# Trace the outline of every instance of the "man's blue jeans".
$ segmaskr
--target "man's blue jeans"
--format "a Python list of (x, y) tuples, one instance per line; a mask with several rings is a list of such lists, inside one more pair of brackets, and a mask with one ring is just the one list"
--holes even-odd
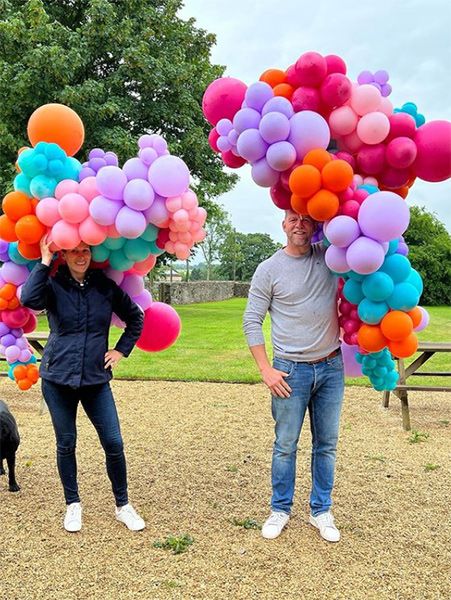
[(117, 506), (122, 506), (128, 503), (127, 488), (126, 462), (125, 457), (117, 412), (109, 383), (73, 388), (69, 386), (61, 385), (42, 379), (42, 391), (51, 416), (55, 432), (57, 447), (57, 466), (64, 490), (65, 498), (67, 504), (80, 501), (78, 490), (76, 457), (75, 453), (77, 432), (76, 427), (76, 413), (80, 401), (88, 417), (96, 429), (105, 452), (107, 472), (111, 483)]
[(310, 500), (311, 514), (316, 516), (329, 510), (332, 504), (331, 495), (333, 487), (340, 414), (344, 392), (344, 373), (342, 355), (313, 364), (274, 358), (273, 364), (274, 368), (290, 374), (286, 379), (292, 390), (289, 398), (272, 397), (272, 414), (275, 421), (275, 439), (272, 463), (272, 488), (273, 492), (271, 504), (272, 510), (290, 514), (293, 501), (295, 483), (297, 446), (307, 407), (309, 411), (312, 440), (312, 457), (311, 461), (312, 485)]

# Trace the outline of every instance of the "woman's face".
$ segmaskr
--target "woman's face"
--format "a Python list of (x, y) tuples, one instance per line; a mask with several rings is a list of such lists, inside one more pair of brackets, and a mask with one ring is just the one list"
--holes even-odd
[(91, 259), (91, 251), (89, 246), (85, 243), (81, 242), (77, 247), (71, 250), (67, 250), (63, 251), (63, 256), (71, 272), (75, 274), (82, 275), (86, 272), (90, 265)]

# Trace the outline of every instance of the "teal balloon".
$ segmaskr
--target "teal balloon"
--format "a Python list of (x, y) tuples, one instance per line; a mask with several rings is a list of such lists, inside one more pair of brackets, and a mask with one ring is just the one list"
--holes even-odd
[(64, 150), (56, 143), (50, 142), (51, 143), (46, 143), (45, 147), (42, 147), (42, 150), (50, 162), (52, 160), (57, 160), (63, 162), (67, 160), (67, 156)]
[(387, 274), (379, 271), (367, 276), (362, 283), (362, 291), (369, 300), (376, 302), (380, 302), (385, 300), (392, 295), (394, 287), (393, 279)]
[(120, 249), (125, 245), (126, 239), (122, 237), (117, 237), (119, 238), (107, 238), (103, 243), (103, 244), (107, 249), (112, 250), (116, 250)]
[(390, 310), (386, 302), (374, 302), (368, 299), (369, 298), (365, 298), (358, 304), (358, 315), (362, 321), (368, 324), (378, 324), (387, 313)]
[(343, 287), (343, 294), (348, 302), (358, 305), (364, 298), (364, 296), (361, 283), (352, 279), (348, 279), (350, 280), (346, 281)]
[(146, 259), (150, 254), (150, 243), (140, 238), (127, 240), (123, 248), (123, 252), (127, 259), (131, 260), (134, 262), (139, 262)]
[(404, 256), (400, 254), (393, 254), (386, 257), (383, 264), (378, 271), (385, 273), (390, 276), (395, 284), (405, 281), (408, 277), (411, 271), (411, 265), (409, 259)]
[(149, 246), (151, 254), (158, 255), (160, 255), (164, 253), (164, 250), (160, 248), (159, 248), (155, 242), (149, 242)]
[(146, 228), (144, 232), (144, 233), (139, 237), (148, 242), (151, 242), (156, 240), (160, 229), (152, 224), (149, 224)]
[(101, 245), (92, 247), (91, 249), (92, 255), (92, 259), (97, 262), (103, 262), (109, 258), (110, 254), (110, 250), (107, 248), (102, 244)]
[(360, 186), (358, 186), (358, 189), (362, 189), (366, 190), (369, 194), (373, 194), (377, 192), (379, 192), (379, 188), (377, 186), (369, 184), (364, 184)]
[(36, 198), (41, 199), (48, 197), (53, 197), (57, 182), (55, 178), (44, 175), (39, 175), (32, 178), (30, 183), (30, 187), (31, 195)]
[(364, 363), (367, 368), (371, 370), (375, 368), (377, 365), (377, 361), (369, 355), (368, 355), (364, 357)]
[(23, 193), (31, 197), (30, 183), (29, 179), (22, 173), (19, 173), (15, 178), (13, 183), (15, 191), (18, 191)]
[(326, 248), (328, 248), (331, 244), (331, 243), (324, 235), (322, 242), (323, 246)]
[(386, 253), (387, 256), (394, 254), (395, 254), (398, 248), (399, 244), (399, 240), (397, 239), (396, 239), (389, 242), (389, 247)]
[(76, 159), (72, 157), (67, 157), (61, 176), (61, 179), (72, 179), (78, 181), (78, 175), (82, 168), (81, 163)]
[(28, 262), (26, 265), (29, 271), (31, 272), (36, 264), (40, 263), (41, 262), (40, 259), (38, 259), (29, 261)]
[(24, 258), (19, 252), (18, 249), (18, 242), (11, 242), (9, 245), (8, 249), (8, 253), (10, 260), (16, 264), (21, 265), (25, 265), (29, 263), (29, 259)]
[(412, 268), (410, 273), (406, 280), (406, 281), (414, 286), (417, 290), (420, 296), (423, 292), (423, 281), (421, 275), (416, 270)]
[(51, 175), (57, 178), (59, 178), (63, 175), (64, 171), (64, 165), (62, 161), (57, 159), (53, 159), (49, 161), (48, 166), (48, 170)]
[(389, 307), (393, 310), (409, 311), (418, 305), (420, 295), (418, 291), (411, 283), (406, 282), (402, 282), (395, 285), (393, 293), (387, 301)]
[(125, 255), (122, 249), (118, 249), (113, 251), (112, 251), (109, 257), (109, 261), (112, 268), (119, 271), (126, 271), (132, 268), (134, 264), (134, 261), (128, 259)]
[(347, 274), (349, 278), (359, 282), (362, 282), (366, 277), (366, 275), (361, 274), (351, 270), (347, 272)]
[(373, 371), (376, 376), (380, 377), (384, 377), (387, 375), (388, 371), (387, 367), (382, 366), (377, 366)]

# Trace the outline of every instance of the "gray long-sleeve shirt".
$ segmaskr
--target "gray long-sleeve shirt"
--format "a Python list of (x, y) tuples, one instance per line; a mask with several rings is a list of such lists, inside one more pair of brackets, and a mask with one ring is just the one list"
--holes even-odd
[(339, 331), (336, 300), (337, 280), (327, 267), (324, 258), (325, 250), (321, 244), (313, 244), (310, 252), (303, 256), (295, 257), (289, 255), (282, 249), (258, 266), (253, 277), (243, 321), (244, 332), (249, 346), (265, 344), (262, 327), (266, 313), (269, 312), (271, 321), (271, 336), (274, 352), (274, 356), (299, 362), (315, 360), (326, 356), (339, 347)]

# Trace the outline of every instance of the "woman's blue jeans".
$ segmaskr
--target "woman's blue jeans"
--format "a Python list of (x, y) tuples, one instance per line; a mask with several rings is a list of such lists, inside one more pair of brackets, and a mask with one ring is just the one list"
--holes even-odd
[(289, 398), (272, 397), (272, 414), (275, 421), (275, 439), (272, 463), (272, 497), (271, 504), (272, 510), (290, 514), (295, 490), (296, 459), (298, 442), (306, 410), (308, 406), (312, 436), (312, 456), (311, 460), (312, 488), (310, 498), (310, 506), (312, 515), (316, 516), (329, 510), (332, 504), (331, 495), (333, 488), (340, 415), (344, 392), (344, 373), (342, 356), (340, 355), (312, 364), (274, 358), (273, 364), (274, 368), (290, 374), (286, 379), (292, 390)]
[(81, 502), (78, 491), (76, 458), (75, 454), (77, 433), (76, 428), (76, 419), (78, 404), (81, 403), (88, 417), (96, 429), (106, 456), (106, 468), (111, 483), (117, 506), (122, 506), (128, 503), (127, 488), (126, 462), (125, 457), (117, 412), (109, 383), (105, 383), (77, 388), (58, 384), (42, 379), (42, 391), (51, 416), (56, 438), (57, 448), (57, 464), (59, 473), (63, 486), (66, 503)]

